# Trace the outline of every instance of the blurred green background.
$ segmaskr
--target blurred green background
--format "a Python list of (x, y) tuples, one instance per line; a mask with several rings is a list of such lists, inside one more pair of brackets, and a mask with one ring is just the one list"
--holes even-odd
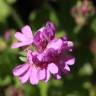
[[(83, 3), (79, 3), (84, 1), (82, 0), (0, 0), (0, 96), (96, 96), (96, 12), (95, 14), (96, 6), (96, 0), (89, 0), (91, 3), (88, 8), (91, 6), (92, 7), (91, 11), (88, 11), (87, 14), (81, 12), (72, 11), (72, 8), (81, 5), (83, 5)], [(10, 47), (12, 43), (15, 39), (14, 38), (14, 33), (18, 30), (19, 32), (21, 27), (27, 24), (31, 26), (33, 31), (33, 32), (50, 20), (52, 21), (56, 24), (57, 30), (57, 36), (67, 35), (69, 39), (73, 41), (74, 43), (74, 50), (73, 55), (74, 55), (76, 59), (76, 63), (71, 68), (71, 72), (67, 75), (62, 74), (62, 79), (60, 80), (56, 80), (53, 78), (50, 79), (48, 83), (40, 82), (38, 85), (34, 86), (28, 83), (22, 85), (17, 78), (12, 75), (12, 69), (18, 64), (23, 63), (19, 60), (18, 55), (19, 49), (14, 49), (13, 51)]]

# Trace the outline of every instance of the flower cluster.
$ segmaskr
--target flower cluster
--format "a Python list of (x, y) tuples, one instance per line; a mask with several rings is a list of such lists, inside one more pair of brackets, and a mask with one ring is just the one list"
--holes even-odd
[(73, 16), (75, 19), (76, 23), (80, 25), (84, 25), (86, 23), (87, 19), (93, 15), (94, 15), (95, 11), (95, 9), (93, 5), (91, 0), (84, 0), (80, 1), (77, 1), (77, 4), (73, 7), (71, 11)]
[(15, 36), (18, 41), (12, 45), (12, 48), (17, 48), (25, 46), (28, 46), (26, 50), (26, 57), (27, 59), (25, 63), (20, 65), (19, 65), (13, 69), (13, 75), (18, 76), (22, 84), (28, 81), (33, 85), (38, 84), (39, 80), (44, 80), (46, 82), (48, 81), (52, 73), (52, 75), (57, 78), (55, 79), (60, 79), (61, 77), (61, 73), (63, 72), (65, 73), (70, 71), (70, 67), (69, 66), (74, 64), (75, 60), (74, 57), (71, 56), (67, 53), (70, 52), (71, 52), (73, 48), (73, 42), (67, 40), (67, 37), (63, 37), (57, 38), (55, 36), (56, 29), (54, 24), (50, 21), (46, 23), (47, 24), (35, 32), (34, 37), (31, 30), (31, 29), (28, 25), (24, 26), (21, 30), (23, 32), (17, 32), (16, 31)]

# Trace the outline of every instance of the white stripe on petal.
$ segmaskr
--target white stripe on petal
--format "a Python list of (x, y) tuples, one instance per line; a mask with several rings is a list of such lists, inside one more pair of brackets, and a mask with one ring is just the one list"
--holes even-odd
[(46, 70), (46, 75), (45, 82), (49, 82), (48, 81), (50, 78), (50, 74), (49, 70)]

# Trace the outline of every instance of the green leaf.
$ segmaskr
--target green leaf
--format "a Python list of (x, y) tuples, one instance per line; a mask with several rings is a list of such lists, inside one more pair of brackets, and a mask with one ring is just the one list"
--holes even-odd
[(6, 18), (7, 17), (8, 17), (11, 11), (10, 10), (10, 6), (7, 5), (4, 0), (0, 0), (0, 22), (5, 20)]
[(59, 25), (59, 21), (57, 16), (55, 10), (51, 10), (50, 12), (50, 16), (49, 17), (51, 21), (52, 21), (57, 25)]
[(91, 25), (92, 30), (95, 32), (96, 32), (96, 18), (94, 19), (93, 20), (93, 21)]
[(19, 57), (19, 58), (21, 61), (26, 62), (27, 60), (27, 58), (25, 57)]
[(5, 0), (10, 4), (12, 4), (16, 2), (16, 0)]
[(26, 52), (22, 51), (23, 52), (19, 52), (20, 55), (25, 56), (27, 55)]
[(89, 63), (85, 63), (83, 67), (80, 68), (79, 73), (80, 75), (84, 76), (85, 75), (89, 75), (89, 76), (93, 74), (93, 70), (92, 67)]
[(32, 21), (36, 19), (36, 11), (34, 11), (30, 14), (29, 19), (29, 21)]
[(3, 79), (0, 78), (0, 85), (2, 85), (2, 86), (10, 84), (11, 80), (10, 76), (7, 76)]

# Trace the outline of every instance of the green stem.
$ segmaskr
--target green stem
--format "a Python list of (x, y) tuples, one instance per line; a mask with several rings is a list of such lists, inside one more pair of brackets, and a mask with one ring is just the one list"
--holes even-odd
[(11, 11), (11, 14), (18, 27), (21, 28), (24, 24), (20, 17), (19, 16), (14, 8), (6, 1), (5, 2), (9, 7)]
[(43, 82), (40, 82), (39, 85), (40, 92), (40, 96), (48, 96), (47, 91), (48, 93), (48, 82), (47, 84)]
[(74, 32), (75, 34), (79, 33), (80, 29), (81, 31), (82, 26), (78, 25), (74, 28)]
[(24, 24), (23, 22), (18, 15), (15, 10), (11, 8), (12, 16), (14, 20), (18, 26), (19, 27), (21, 28)]

